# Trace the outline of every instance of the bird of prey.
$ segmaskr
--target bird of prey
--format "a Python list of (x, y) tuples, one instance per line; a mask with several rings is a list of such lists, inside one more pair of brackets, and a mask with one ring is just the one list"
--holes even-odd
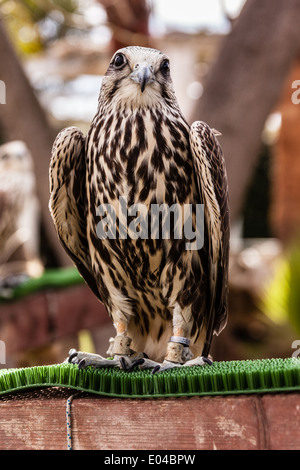
[(1, 291), (14, 286), (29, 276), (37, 276), (41, 274), (43, 269), (39, 256), (40, 207), (36, 192), (36, 185), (31, 154), (23, 141), (11, 141), (0, 146), (0, 285)]
[[(119, 366), (130, 372), (134, 367), (149, 368), (156, 372), (179, 366), (203, 365), (207, 362), (213, 334), (219, 334), (227, 322), (227, 284), (229, 236), (228, 190), (223, 155), (214, 131), (206, 123), (198, 121), (188, 125), (177, 103), (171, 79), (169, 58), (158, 50), (134, 46), (122, 48), (114, 54), (102, 82), (97, 111), (86, 137), (77, 127), (69, 127), (59, 133), (53, 146), (50, 168), (50, 209), (58, 235), (65, 249), (96, 296), (103, 302), (116, 330), (116, 335), (108, 352), (113, 359), (74, 350), (69, 351), (69, 361), (78, 364), (80, 368), (90, 365), (97, 367)], [(193, 207), (189, 217), (174, 217), (171, 235), (161, 234), (165, 216), (159, 218), (159, 233), (150, 231), (152, 219), (145, 217), (161, 206), (181, 208)], [(203, 244), (192, 245), (190, 236), (175, 231), (190, 220), (193, 233), (197, 233), (196, 206), (203, 207)], [(128, 210), (127, 227), (124, 221), (124, 210)], [(106, 224), (106, 236), (102, 224), (105, 218)], [(129, 211), (133, 208), (139, 208), (136, 213)]]

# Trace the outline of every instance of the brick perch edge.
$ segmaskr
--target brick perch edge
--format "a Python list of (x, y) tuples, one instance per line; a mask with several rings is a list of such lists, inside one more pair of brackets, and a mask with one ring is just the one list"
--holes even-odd
[[(154, 399), (121, 399), (101, 397), (85, 394), (76, 396), (72, 403), (72, 425), (73, 449), (132, 450), (214, 450), (231, 449), (235, 450), (292, 449), (299, 449), (300, 435), (300, 410), (298, 393), (281, 393), (279, 394), (251, 395)], [(66, 449), (66, 403), (69, 396), (77, 392), (60, 388), (51, 388), (3, 396), (0, 400), (0, 449)]]

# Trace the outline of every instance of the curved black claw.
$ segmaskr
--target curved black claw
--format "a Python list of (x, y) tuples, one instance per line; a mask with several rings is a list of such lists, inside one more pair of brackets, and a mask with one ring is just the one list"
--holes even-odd
[(84, 359), (82, 359), (78, 364), (78, 368), (79, 370), (85, 368), (86, 364), (86, 360)]
[(132, 362), (132, 363), (128, 369), (127, 368), (127, 372), (130, 372), (136, 367), (143, 364), (145, 361), (145, 359), (141, 358), (139, 358)]
[(78, 354), (79, 353), (75, 350), (72, 351), (75, 351), (71, 353), (68, 358), (68, 362), (71, 363), (72, 363), (72, 361)]
[(157, 371), (158, 373), (158, 371), (161, 367), (162, 366), (158, 365), (156, 366), (152, 369), (151, 374), (155, 374)]
[(120, 357), (120, 364), (123, 370), (126, 371), (127, 371), (127, 367), (125, 359), (122, 357)]
[(203, 362), (204, 362), (211, 366), (212, 364), (213, 366), (213, 363), (209, 358), (203, 357)]

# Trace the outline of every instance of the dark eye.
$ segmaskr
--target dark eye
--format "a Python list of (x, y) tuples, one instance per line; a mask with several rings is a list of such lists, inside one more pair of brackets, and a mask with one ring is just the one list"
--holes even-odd
[(168, 72), (170, 69), (170, 64), (168, 59), (166, 59), (162, 61), (160, 68), (160, 70), (164, 73)]
[(126, 62), (125, 57), (123, 54), (117, 54), (114, 59), (113, 63), (116, 68), (118, 68), (122, 67), (125, 63)]

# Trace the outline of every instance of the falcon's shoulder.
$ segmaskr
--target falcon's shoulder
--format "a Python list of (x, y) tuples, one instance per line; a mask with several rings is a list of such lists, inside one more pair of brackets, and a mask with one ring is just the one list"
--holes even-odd
[(214, 311), (211, 315), (210, 321), (211, 330), (217, 334), (225, 327), (227, 319), (228, 260), (229, 254), (229, 214), (227, 178), (223, 153), (216, 137), (217, 131), (213, 130), (205, 122), (197, 121), (191, 125), (190, 134), (190, 144), (194, 170), (196, 176), (197, 184), (202, 203), (204, 204), (205, 230), (204, 250), (206, 251), (208, 259), (209, 278), (211, 287), (211, 292), (213, 300)]
[(50, 197), (49, 206), (51, 215), (60, 240), (64, 248), (77, 267), (80, 273), (97, 297), (101, 300), (99, 292), (92, 271), (90, 254), (88, 246), (86, 231), (87, 200), (86, 191), (86, 169), (85, 146), (85, 138), (82, 132), (76, 127), (68, 127), (59, 133), (53, 145), (51, 158), (49, 175), (50, 179)]

